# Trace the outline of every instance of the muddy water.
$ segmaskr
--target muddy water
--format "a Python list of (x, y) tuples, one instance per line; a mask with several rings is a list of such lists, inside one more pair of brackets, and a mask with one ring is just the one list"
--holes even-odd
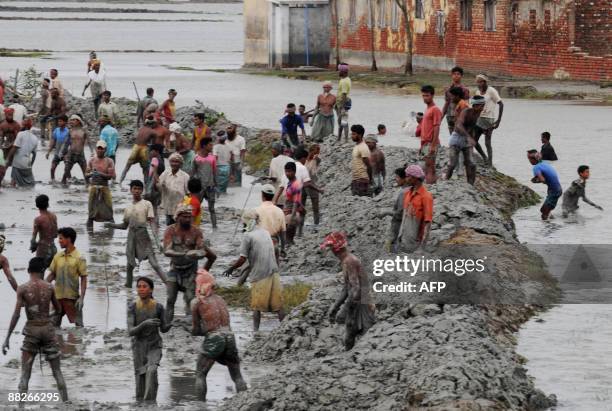
[[(65, 320), (60, 338), (64, 358), (62, 365), (72, 399), (87, 401), (114, 401), (127, 409), (132, 402), (134, 389), (131, 350), (126, 332), (126, 303), (134, 295), (123, 287), (126, 231), (116, 230), (112, 233), (96, 223), (93, 234), (84, 229), (87, 212), (86, 188), (82, 185), (74, 184), (67, 188), (48, 185), (48, 162), (40, 152), (33, 172), (40, 182), (34, 190), (17, 190), (5, 188), (0, 193), (0, 221), (8, 227), (4, 232), (9, 242), (4, 253), (9, 259), (18, 283), (27, 281), (26, 266), (31, 255), (28, 250), (32, 221), (36, 214), (33, 206), (35, 196), (43, 193), (51, 196), (51, 210), (57, 213), (60, 226), (72, 226), (78, 231), (77, 248), (87, 256), (89, 280), (84, 317), (86, 329), (77, 330)], [(177, 325), (165, 337), (165, 350), (159, 375), (159, 403), (171, 405), (182, 404), (194, 409), (201, 409), (201, 403), (195, 402), (193, 395), (194, 370), (199, 338), (192, 338), (188, 332), (189, 325), (184, 315), (180, 297), (177, 306)], [(203, 225), (204, 233), (219, 256), (218, 262), (212, 273), (218, 276), (235, 256), (240, 234), (231, 242), (235, 225), (228, 212), (224, 215), (226, 207), (242, 208), (247, 198), (251, 179), (247, 177), (242, 188), (230, 188), (230, 193), (218, 202), (220, 214), (219, 230), (213, 233), (207, 220)], [(11, 341), (11, 349), (7, 356), (0, 357), (0, 398), (6, 398), (5, 391), (17, 388), (21, 339), (20, 331), (25, 318), (23, 314)], [(215, 364), (208, 378), (208, 406), (213, 408), (225, 397), (235, 392), (226, 368)], [(253, 337), (250, 313), (234, 309), (231, 313), (232, 326), (236, 334), (240, 350)], [(0, 336), (5, 337), (15, 298), (14, 293), (5, 278), (0, 276), (0, 300), (5, 301), (4, 309), (0, 311)], [(52, 387), (53, 379), (45, 363), (41, 374), (38, 363), (33, 372), (30, 389), (47, 389)], [(129, 193), (115, 186), (113, 190), (115, 217), (119, 222), (123, 210), (130, 201)], [(248, 381), (261, 375), (267, 370), (260, 364), (244, 363), (242, 372)], [(277, 321), (271, 317), (265, 317), (261, 324), (264, 332), (277, 325)], [(165, 289), (156, 281), (155, 297), (165, 305)], [(258, 203), (258, 190), (254, 189), (247, 206), (252, 207)], [(122, 166), (129, 154), (127, 150), (119, 150), (118, 163)], [(141, 171), (134, 166), (126, 179), (141, 177)], [(151, 274), (150, 266), (144, 261), (138, 273)], [(160, 263), (167, 269), (169, 261), (162, 256)], [(75, 167), (74, 177), (82, 177)], [(223, 278), (219, 281), (225, 285), (230, 281)]]

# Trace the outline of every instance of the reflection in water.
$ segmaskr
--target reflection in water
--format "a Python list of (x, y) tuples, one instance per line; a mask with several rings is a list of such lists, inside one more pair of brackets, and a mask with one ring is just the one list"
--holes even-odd
[(76, 334), (76, 333), (68, 331), (69, 332), (58, 332), (56, 333), (61, 352), (63, 356), (68, 357), (74, 355), (81, 354), (78, 347), (81, 346), (83, 341), (81, 337)]

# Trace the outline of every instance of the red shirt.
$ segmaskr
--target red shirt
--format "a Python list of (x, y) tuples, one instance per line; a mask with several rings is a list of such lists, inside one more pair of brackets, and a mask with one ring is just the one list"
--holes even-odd
[[(439, 135), (439, 128), (442, 118), (442, 113), (440, 109), (433, 103), (427, 110), (424, 114), (423, 119), (421, 123), (421, 147), (428, 143), (432, 143), (434, 138), (434, 130), (437, 126)], [(435, 143), (439, 146), (439, 137), (438, 135)]]

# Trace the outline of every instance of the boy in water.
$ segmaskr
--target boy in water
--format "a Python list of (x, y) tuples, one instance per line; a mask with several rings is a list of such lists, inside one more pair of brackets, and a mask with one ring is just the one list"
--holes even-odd
[(580, 178), (572, 182), (570, 187), (564, 192), (562, 202), (563, 218), (567, 217), (571, 213), (575, 213), (579, 207), (578, 204), (579, 199), (582, 198), (584, 202), (600, 210), (603, 210), (603, 208), (589, 200), (586, 196), (585, 190), (586, 186), (586, 182), (590, 177), (590, 170), (588, 165), (582, 165), (578, 167), (577, 171)]

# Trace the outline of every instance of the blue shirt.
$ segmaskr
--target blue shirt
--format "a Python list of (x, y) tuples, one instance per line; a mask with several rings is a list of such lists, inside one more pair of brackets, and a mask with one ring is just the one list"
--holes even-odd
[(69, 129), (66, 127), (62, 128), (56, 127), (53, 131), (52, 135), (52, 139), (55, 140), (55, 153), (59, 156), (61, 152), (62, 147), (66, 141), (69, 137)]
[(108, 157), (114, 156), (118, 145), (118, 138), (119, 138), (117, 130), (109, 124), (102, 129), (100, 135), (100, 139), (107, 143), (107, 147), (105, 155)]
[(287, 115), (283, 117), (280, 121), (282, 128), (282, 134), (288, 134), (293, 135), (297, 134), (297, 128), (304, 130), (304, 124), (303, 120), (301, 116), (297, 114), (293, 115)]
[(544, 177), (545, 183), (548, 187), (550, 191), (555, 192), (561, 192), (562, 190), (560, 182), (557, 173), (554, 168), (549, 163), (540, 162), (533, 166), (533, 171), (534, 177), (540, 174)]

